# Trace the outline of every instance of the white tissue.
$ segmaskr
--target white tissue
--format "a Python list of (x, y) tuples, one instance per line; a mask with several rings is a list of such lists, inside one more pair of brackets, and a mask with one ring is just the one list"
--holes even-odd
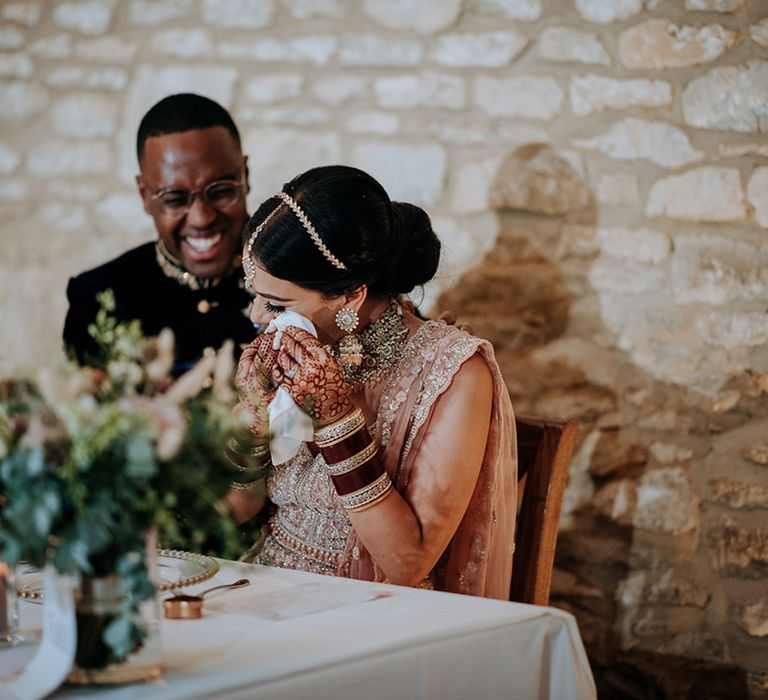
[[(314, 434), (314, 429), (311, 417), (298, 406), (286, 389), (281, 386), (277, 390), (275, 396), (268, 406), (270, 437), (270, 450), (273, 464), (279, 465), (287, 461), (296, 454), (302, 442), (312, 441)], [(290, 325), (303, 329), (317, 337), (317, 333), (312, 322), (294, 311), (286, 310), (274, 318), (266, 329), (265, 333), (274, 331), (273, 349), (279, 349), (284, 329)]]

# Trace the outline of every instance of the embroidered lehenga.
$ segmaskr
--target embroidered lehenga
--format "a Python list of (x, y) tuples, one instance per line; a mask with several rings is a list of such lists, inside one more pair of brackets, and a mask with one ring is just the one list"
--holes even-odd
[[(494, 395), (489, 434), (480, 474), (466, 513), (443, 556), (423, 583), (425, 587), (489, 597), (508, 598), (511, 572), (517, 483), (514, 423), (508, 395), (489, 343), (446, 324), (430, 321), (421, 323), (394, 303), (381, 323), (392, 322), (391, 314), (396, 313), (398, 326), (403, 329), (393, 358), (379, 367), (368, 367), (369, 387), (352, 387), (376, 392), (379, 399), (374, 423), (368, 426), (379, 446), (380, 455), (396, 489), (409, 501), (408, 483), (419, 468), (419, 450), (434, 408), (464, 362), (478, 352), (485, 359), (493, 375)], [(251, 557), (256, 563), (376, 581), (387, 580), (356, 535), (332, 485), (322, 456), (304, 443), (296, 457), (272, 469), (267, 479), (267, 492), (275, 508), (269, 520), (268, 533), (260, 550)], [(406, 325), (413, 330), (406, 340)], [(417, 512), (419, 504), (410, 502)]]

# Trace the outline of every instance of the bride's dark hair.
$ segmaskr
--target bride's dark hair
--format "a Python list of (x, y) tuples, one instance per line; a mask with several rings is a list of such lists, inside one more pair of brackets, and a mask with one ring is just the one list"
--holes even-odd
[[(340, 270), (325, 257), (294, 212), (286, 204), (276, 211), (252, 245), (251, 251), (253, 259), (273, 276), (322, 293), (329, 297), (349, 292), (365, 283), (372, 296), (405, 294), (433, 278), (439, 262), (440, 244), (426, 212), (415, 205), (391, 201), (383, 187), (367, 173), (349, 166), (334, 165), (311, 169), (290, 181), (283, 188), (300, 206), (326, 246), (348, 269)], [(247, 223), (243, 238), (247, 243), (253, 231), (283, 202), (276, 195), (262, 203)]]

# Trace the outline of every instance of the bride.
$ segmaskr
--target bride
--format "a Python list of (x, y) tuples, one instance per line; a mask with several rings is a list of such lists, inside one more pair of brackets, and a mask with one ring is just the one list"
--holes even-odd
[[(276, 342), (272, 332), (265, 332), (245, 349), (237, 372), (243, 402), (261, 406), (271, 401), (281, 386), (312, 417), (315, 435), (288, 461), (270, 466), (265, 486), (271, 509), (264, 537), (246, 557), (259, 564), (499, 598), (508, 598), (512, 561), (517, 482), (513, 416), (509, 398), (489, 343), (443, 323), (420, 320), (399, 298), (431, 279), (437, 268), (441, 247), (425, 211), (415, 206), (391, 201), (382, 186), (365, 172), (344, 165), (314, 168), (290, 181), (279, 194), (265, 201), (248, 222), (243, 262), (247, 284), (254, 295), (251, 320), (264, 325), (288, 310), (309, 320), (318, 335), (290, 324)], [(242, 522), (265, 506), (256, 482), (233, 489), (228, 502)], [(265, 422), (254, 417), (253, 431), (267, 433)]]

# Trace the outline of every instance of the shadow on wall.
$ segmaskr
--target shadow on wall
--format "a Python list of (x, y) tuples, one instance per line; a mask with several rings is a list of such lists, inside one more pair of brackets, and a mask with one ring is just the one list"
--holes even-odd
[[(580, 431), (564, 506), (552, 590), (552, 604), (576, 614), (596, 678), (600, 698), (747, 698), (745, 671), (712, 659), (723, 654), (701, 653), (707, 660), (699, 662), (681, 653), (647, 650), (658, 642), (660, 648), (678, 631), (691, 634), (691, 618), (704, 618), (709, 596), (694, 598), (694, 614), (680, 623), (671, 611), (672, 625), (643, 631), (643, 624), (652, 628), (656, 619), (640, 603), (627, 607), (628, 582), (638, 570), (660, 571), (667, 564), (655, 558), (653, 541), (638, 549), (636, 539), (636, 490), (621, 496), (626, 484), (638, 485), (645, 476), (649, 453), (644, 434), (634, 431), (636, 415), (651, 394), (654, 405), (682, 401), (673, 388), (660, 384), (626, 359), (601, 321), (599, 298), (589, 283), (589, 271), (600, 250), (596, 240), (597, 206), (577, 161), (545, 144), (528, 144), (512, 152), (501, 165), (492, 189), (491, 206), (498, 214), (500, 225), (496, 245), (480, 266), (470, 271), (437, 301), (438, 311), (451, 310), (478, 335), (491, 340), (517, 413), (579, 421)], [(678, 547), (690, 552), (693, 535), (683, 526)]]

